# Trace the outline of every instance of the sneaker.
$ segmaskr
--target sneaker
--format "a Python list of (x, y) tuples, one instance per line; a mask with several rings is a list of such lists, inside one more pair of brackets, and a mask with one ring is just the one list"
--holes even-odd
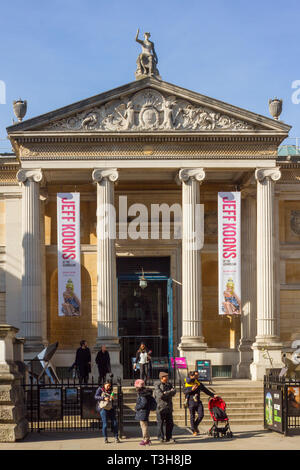
[(108, 439), (106, 438), (105, 437), (104, 443), (107, 444), (109, 443)]
[(165, 441), (167, 443), (176, 443), (176, 440), (173, 438), (171, 438)]
[(144, 446), (147, 444), (147, 441), (142, 440), (139, 444), (139, 445)]
[(115, 438), (115, 443), (120, 443), (120, 441), (118, 437)]
[(164, 443), (166, 441), (162, 438), (159, 438), (160, 443)]
[(193, 434), (193, 436), (197, 436), (198, 435), (197, 431), (194, 431)]
[(149, 439), (145, 441), (145, 445), (149, 445), (150, 447), (151, 443), (151, 440)]

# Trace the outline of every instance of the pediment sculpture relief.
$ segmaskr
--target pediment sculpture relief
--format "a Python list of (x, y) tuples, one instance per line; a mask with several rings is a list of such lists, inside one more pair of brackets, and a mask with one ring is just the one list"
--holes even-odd
[(60, 131), (89, 131), (110, 132), (169, 131), (173, 130), (180, 131), (243, 130), (254, 130), (254, 125), (219, 112), (207, 107), (195, 105), (184, 99), (174, 96), (165, 96), (156, 90), (150, 89), (145, 89), (130, 96), (119, 99), (112, 100), (102, 106), (96, 107), (48, 125), (45, 129)]

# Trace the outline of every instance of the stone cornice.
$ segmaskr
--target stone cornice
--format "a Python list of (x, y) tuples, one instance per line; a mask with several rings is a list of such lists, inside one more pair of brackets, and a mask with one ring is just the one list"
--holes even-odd
[(145, 133), (141, 132), (137, 133), (132, 132), (104, 133), (68, 133), (42, 132), (14, 133), (9, 136), (19, 144), (28, 143), (37, 143), (44, 142), (49, 143), (72, 142), (146, 142), (214, 142), (218, 141), (225, 142), (239, 141), (246, 142), (271, 142), (278, 145), (286, 138), (286, 134), (282, 133), (261, 131), (243, 131), (235, 132), (229, 131), (191, 132), (161, 132), (157, 131), (150, 133)]

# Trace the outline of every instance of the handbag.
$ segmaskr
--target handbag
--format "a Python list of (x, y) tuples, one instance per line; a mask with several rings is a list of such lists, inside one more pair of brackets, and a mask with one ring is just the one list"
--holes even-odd
[(102, 400), (99, 402), (99, 406), (100, 410), (103, 409), (107, 410), (111, 410), (112, 408), (112, 401), (106, 401)]

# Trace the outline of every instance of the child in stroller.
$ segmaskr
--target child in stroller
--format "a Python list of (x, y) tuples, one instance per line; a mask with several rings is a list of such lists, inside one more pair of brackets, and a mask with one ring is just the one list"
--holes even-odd
[[(209, 400), (208, 404), (208, 408), (211, 416), (213, 420), (213, 425), (207, 434), (216, 438), (222, 437), (226, 435), (227, 437), (232, 438), (233, 434), (230, 428), (229, 419), (226, 413), (226, 404), (221, 397), (214, 397)], [(219, 422), (223, 424), (222, 426), (219, 426)]]

